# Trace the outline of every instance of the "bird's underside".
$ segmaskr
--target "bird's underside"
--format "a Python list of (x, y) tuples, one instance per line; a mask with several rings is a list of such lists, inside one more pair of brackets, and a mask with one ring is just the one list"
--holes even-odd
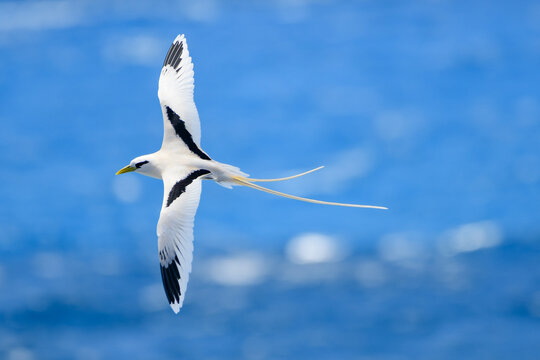
[(185, 37), (181, 34), (174, 41), (166, 55), (160, 75), (158, 95), (162, 109), (164, 125), (164, 134), (162, 146), (158, 152), (134, 159), (131, 164), (117, 173), (136, 171), (145, 175), (162, 178), (164, 186), (164, 197), (157, 229), (159, 258), (163, 284), (168, 301), (176, 314), (182, 306), (191, 268), (193, 249), (193, 228), (195, 214), (199, 203), (202, 179), (211, 179), (226, 187), (237, 185), (245, 186), (272, 194), (298, 200), (321, 204), (341, 206), (386, 209), (376, 206), (336, 203), (304, 198), (283, 193), (260, 186), (254, 183), (290, 180), (318, 170), (323, 166), (296, 175), (277, 179), (255, 179), (242, 172), (236, 167), (218, 162), (212, 159), (200, 146), (200, 125), (198, 113), (193, 100), (194, 81), (193, 76), (193, 65), (189, 54)]

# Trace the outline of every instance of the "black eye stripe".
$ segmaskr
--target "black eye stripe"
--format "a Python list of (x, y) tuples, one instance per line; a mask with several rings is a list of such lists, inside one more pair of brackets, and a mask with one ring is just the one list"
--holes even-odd
[(135, 166), (137, 169), (144, 165), (145, 164), (146, 164), (150, 161), (141, 161), (143, 162), (138, 162), (140, 163), (135, 164)]

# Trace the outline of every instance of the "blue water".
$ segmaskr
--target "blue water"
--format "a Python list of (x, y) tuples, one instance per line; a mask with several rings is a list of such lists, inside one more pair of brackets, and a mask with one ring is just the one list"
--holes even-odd
[[(306, 1), (231, 2), (207, 0), (195, 3), (155, 1), (0, 2), (0, 155), (0, 358), (13, 359), (411, 359), (537, 359), (540, 352), (540, 186), (540, 7), (533, 1), (310, 2)], [(245, 189), (228, 190), (206, 182), (196, 220), (194, 265), (185, 304), (178, 316), (169, 309), (160, 285), (155, 230), (162, 199), (162, 183), (145, 177), (112, 175), (136, 156), (159, 149), (163, 122), (157, 97), (157, 81), (163, 57), (176, 34), (185, 32), (195, 67), (195, 99), (201, 116), (203, 149), (215, 159), (238, 166), (255, 177), (278, 177), (326, 164), (325, 171), (275, 187), (279, 190), (326, 200), (389, 206), (389, 211), (334, 208), (296, 202)], [(342, 255), (305, 265), (296, 263), (289, 250), (294, 238), (305, 233), (325, 234)]]

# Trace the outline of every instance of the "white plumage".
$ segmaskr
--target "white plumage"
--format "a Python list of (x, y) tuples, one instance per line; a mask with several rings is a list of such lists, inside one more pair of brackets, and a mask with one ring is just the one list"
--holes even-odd
[(176, 135), (167, 117), (166, 110), (167, 106), (173, 109), (186, 124), (187, 129), (191, 135), (195, 143), (200, 146), (200, 142), (201, 134), (199, 116), (193, 99), (194, 83), (194, 79), (193, 64), (191, 60), (184, 35), (179, 35), (174, 41), (169, 51), (168, 55), (175, 50), (175, 44), (179, 44), (177, 52), (170, 55), (172, 57), (180, 55), (181, 60), (176, 67), (172, 68), (174, 64), (167, 64), (167, 56), (159, 78), (158, 95), (163, 112), (164, 126), (164, 131), (163, 146), (180, 145), (175, 139)]
[[(177, 268), (180, 276), (179, 283), (180, 294), (178, 299), (174, 298), (167, 294), (169, 302), (174, 311), (178, 312), (183, 302), (188, 281), (191, 270), (193, 247), (193, 233), (194, 219), (199, 203), (201, 191), (201, 181), (199, 180), (188, 185), (184, 193), (167, 207), (164, 200), (157, 227), (158, 243), (158, 249), (160, 256), (160, 264), (163, 270), (173, 263)], [(174, 185), (176, 179), (180, 179), (187, 176), (187, 170), (183, 174), (177, 172), (176, 176), (168, 176), (163, 178), (164, 186), (164, 191), (167, 195)], [(165, 279), (164, 284), (167, 292), (167, 279)]]
[(193, 65), (184, 35), (179, 35), (174, 41), (166, 55), (160, 75), (158, 95), (162, 109), (164, 125), (164, 135), (161, 149), (154, 153), (134, 158), (129, 165), (116, 172), (120, 174), (133, 171), (162, 180), (164, 185), (164, 195), (162, 208), (157, 227), (159, 258), (164, 289), (170, 305), (175, 313), (179, 311), (183, 303), (192, 266), (194, 217), (199, 203), (202, 179), (211, 179), (228, 188), (234, 185), (243, 185), (272, 194), (309, 202), (331, 205), (386, 209), (376, 206), (335, 203), (303, 198), (271, 190), (254, 184), (254, 182), (282, 181), (298, 177), (320, 169), (321, 167), (303, 173), (280, 179), (256, 179), (250, 178), (236, 167), (213, 160), (200, 147), (201, 134), (199, 116), (193, 99), (194, 81)]

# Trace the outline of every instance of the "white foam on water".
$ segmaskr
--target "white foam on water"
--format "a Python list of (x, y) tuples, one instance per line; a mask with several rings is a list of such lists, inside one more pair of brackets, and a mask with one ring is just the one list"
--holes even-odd
[(296, 264), (308, 264), (319, 263), (336, 262), (342, 260), (345, 254), (344, 250), (339, 244), (336, 238), (331, 236), (319, 233), (305, 233), (300, 235), (299, 235), (290, 240), (286, 247), (286, 253), (288, 260)]
[(500, 245), (503, 240), (503, 234), (501, 229), (498, 224), (492, 221), (481, 221), (483, 222), (478, 222), (461, 225), (444, 233), (439, 240), (439, 250), (442, 255), (451, 256), (461, 253), (471, 252)]
[(406, 233), (392, 233), (383, 236), (378, 243), (378, 251), (381, 258), (386, 261), (395, 262), (421, 258), (425, 255), (425, 250), (415, 235)]
[(229, 256), (217, 257), (210, 260), (206, 266), (208, 278), (212, 281), (219, 284), (227, 286), (247, 286), (257, 284), (263, 281), (267, 274), (267, 265), (263, 257), (256, 253), (241, 253)]

